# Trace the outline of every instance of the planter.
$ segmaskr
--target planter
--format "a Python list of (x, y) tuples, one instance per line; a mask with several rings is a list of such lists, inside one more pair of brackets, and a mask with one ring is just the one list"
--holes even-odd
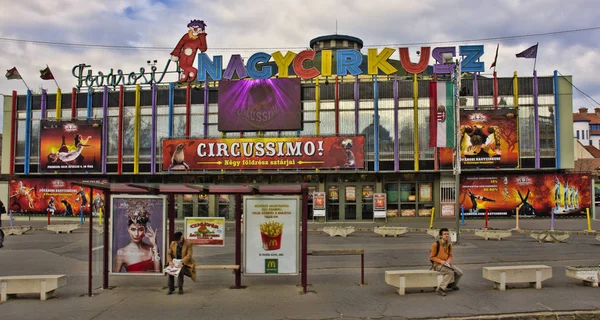
[(355, 227), (324, 227), (322, 231), (330, 235), (331, 237), (338, 236), (346, 237), (347, 236), (355, 231)]
[(595, 238), (600, 241), (600, 235)]
[(498, 230), (482, 229), (478, 229), (480, 230), (475, 230), (475, 236), (478, 236), (484, 238), (485, 240), (492, 239), (502, 240), (504, 238), (510, 237), (513, 233), (509, 230)]
[(99, 233), (103, 233), (104, 231), (104, 227), (102, 226), (93, 226), (93, 229), (97, 231)]
[(374, 232), (383, 236), (383, 237), (390, 236), (396, 237), (406, 233), (408, 232), (408, 228), (406, 227), (387, 227), (383, 226), (385, 227), (376, 227), (374, 228)]
[(551, 242), (555, 243), (564, 241), (570, 237), (570, 234), (565, 232), (557, 231), (553, 231), (548, 230), (544, 231), (537, 231), (531, 232), (530, 236), (535, 239), (539, 242)]
[(32, 227), (28, 225), (26, 226), (21, 226), (5, 227), (1, 228), (4, 232), (5, 235), (21, 235), (27, 232), (28, 231), (32, 230)]
[(566, 266), (566, 275), (569, 277), (581, 280), (584, 282), (584, 285), (590, 285), (594, 287), (599, 287), (600, 271), (600, 266)]

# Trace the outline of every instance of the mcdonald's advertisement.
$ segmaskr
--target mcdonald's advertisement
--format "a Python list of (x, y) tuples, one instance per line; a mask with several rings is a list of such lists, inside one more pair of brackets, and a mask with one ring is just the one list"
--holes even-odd
[[(461, 166), (465, 169), (488, 168), (514, 168), (518, 167), (519, 152), (519, 145), (517, 123), (517, 114), (515, 108), (504, 108), (495, 110), (467, 110), (461, 111), (460, 118), (460, 126), (459, 137), (461, 153)], [(440, 168), (445, 169), (452, 168), (453, 160), (453, 148), (440, 148)]]
[(505, 174), (465, 175), (461, 177), (461, 184), (460, 205), (464, 207), (464, 216), (484, 216), (487, 209), (489, 217), (500, 216), (514, 216), (518, 208), (519, 217), (550, 217), (553, 211), (556, 216), (570, 217), (585, 216), (586, 208), (590, 208), (591, 202), (591, 178), (589, 174)]
[(186, 241), (190, 242), (192, 245), (207, 246), (224, 246), (225, 238), (225, 217), (185, 217), (185, 233)]
[(364, 136), (333, 136), (331, 137), (290, 137), (280, 138), (276, 137), (254, 138), (202, 139), (171, 139), (162, 141), (163, 164), (162, 171), (219, 170), (261, 169), (310, 169), (323, 168), (346, 169), (364, 169)]
[(245, 214), (244, 221), (244, 266), (245, 274), (262, 275), (268, 274), (295, 275), (299, 273), (298, 261), (299, 253), (299, 224), (300, 198), (296, 196), (246, 196), (244, 200), (244, 210)]
[(71, 185), (72, 182), (106, 182), (106, 180), (57, 179), (45, 178), (33, 178), (29, 179), (9, 179), (9, 197), (7, 206), (7, 210), (11, 210), (15, 214), (38, 215), (63, 216), (79, 216), (81, 211), (88, 216), (90, 212), (90, 203), (94, 208), (94, 213), (103, 208), (104, 202), (104, 194), (99, 190), (95, 190), (93, 195), (90, 194), (90, 188), (85, 188)]
[(39, 172), (65, 172), (74, 171), (101, 172), (103, 159), (101, 155), (102, 147), (102, 120), (81, 120), (63, 121), (45, 120), (40, 121), (40, 149)]

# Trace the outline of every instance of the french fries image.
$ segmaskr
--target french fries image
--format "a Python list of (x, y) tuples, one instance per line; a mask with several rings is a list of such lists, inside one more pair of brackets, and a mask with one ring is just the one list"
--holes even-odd
[(267, 251), (272, 250), (276, 250), (280, 249), (281, 245), (281, 236), (283, 229), (283, 223), (275, 221), (268, 221), (260, 224), (259, 226), (260, 228), (262, 241), (263, 245), (263, 249)]

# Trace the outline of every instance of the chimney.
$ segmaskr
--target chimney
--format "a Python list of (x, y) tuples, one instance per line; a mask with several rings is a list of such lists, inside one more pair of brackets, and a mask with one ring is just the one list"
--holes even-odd
[(594, 110), (596, 115), (599, 116), (600, 116), (600, 108), (595, 108)]
[(587, 111), (588, 109), (584, 107), (580, 107), (582, 108), (579, 108), (579, 113), (583, 114), (587, 114)]

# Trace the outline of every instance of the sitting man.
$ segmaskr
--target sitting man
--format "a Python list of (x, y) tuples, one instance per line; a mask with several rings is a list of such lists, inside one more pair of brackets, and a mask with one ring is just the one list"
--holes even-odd
[[(183, 294), (183, 289), (184, 275), (189, 276), (194, 282), (196, 278), (195, 260), (192, 258), (193, 252), (193, 247), (191, 243), (187, 242), (183, 236), (182, 232), (176, 232), (174, 235), (174, 240), (170, 244), (167, 259), (168, 265), (171, 267), (181, 268), (178, 278), (179, 295)], [(174, 290), (174, 276), (170, 275), (169, 274), (168, 279), (169, 295), (173, 294)]]
[(446, 288), (448, 287), (454, 291), (460, 289), (457, 285), (463, 274), (461, 270), (452, 264), (453, 259), (452, 246), (449, 239), (450, 236), (448, 228), (442, 228), (439, 232), (440, 239), (434, 243), (432, 245), (430, 253), (430, 261), (432, 262), (434, 270), (439, 272), (443, 275), (443, 279), (436, 291), (440, 296), (446, 296)]

